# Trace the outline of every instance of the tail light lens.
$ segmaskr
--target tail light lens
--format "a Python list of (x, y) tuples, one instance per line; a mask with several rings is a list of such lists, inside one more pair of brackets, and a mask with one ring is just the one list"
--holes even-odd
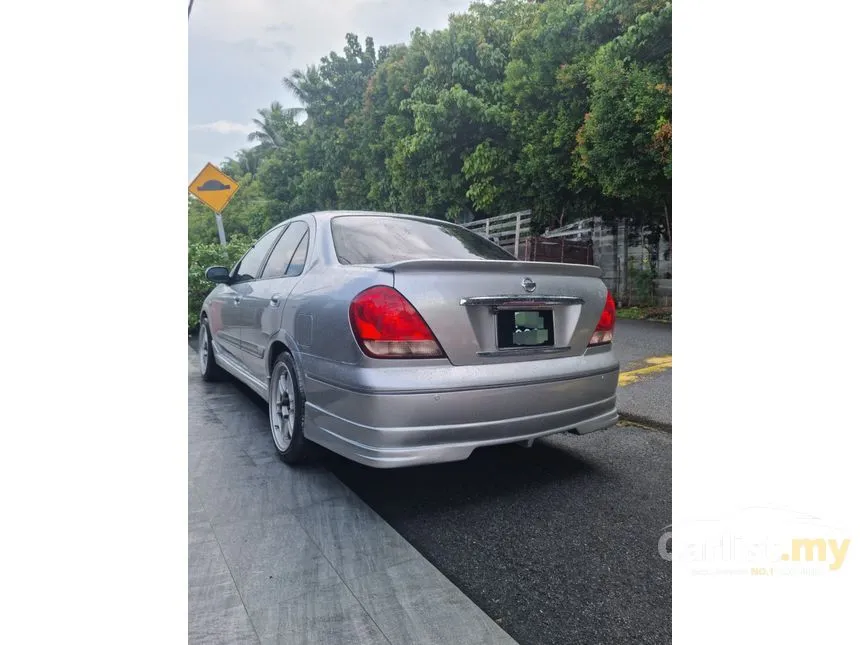
[(435, 337), (421, 316), (409, 302), (395, 289), (385, 286), (374, 286), (360, 293), (351, 303), (349, 313), (352, 328), (359, 345), (366, 354), (375, 358), (442, 358), (444, 354)]
[(616, 318), (616, 308), (614, 300), (610, 292), (608, 290), (605, 305), (599, 321), (588, 345), (592, 346), (610, 343), (613, 339), (614, 329)]

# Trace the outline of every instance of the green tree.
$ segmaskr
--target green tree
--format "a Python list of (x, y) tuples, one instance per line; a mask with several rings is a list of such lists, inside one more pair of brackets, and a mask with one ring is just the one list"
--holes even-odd
[(259, 117), (251, 120), (258, 129), (248, 134), (248, 142), (257, 142), (262, 150), (284, 147), (290, 140), (289, 133), (294, 129), (296, 117), (304, 110), (300, 107), (284, 108), (279, 102), (275, 101), (267, 108), (258, 110)]
[(511, 139), (512, 114), (502, 99), (505, 73), (514, 39), (523, 21), (535, 10), (525, 3), (508, 1), (486, 5), (474, 4), (466, 14), (450, 16), (448, 29), (429, 34), (419, 31), (414, 32), (410, 48), (422, 51), (427, 63), (415, 82), (410, 94), (401, 104), (412, 120), (412, 132), (401, 137), (389, 162), (394, 192), (398, 201), (412, 210), (429, 216), (453, 218), (470, 213), (489, 215), (522, 205), (521, 187), (512, 166), (514, 152)]
[(218, 243), (211, 243), (193, 242), (189, 244), (188, 259), (188, 327), (191, 331), (198, 327), (200, 313), (204, 299), (213, 290), (214, 284), (205, 280), (205, 270), (212, 266), (222, 266), (233, 267), (252, 244), (252, 240), (242, 235), (232, 238), (227, 246), (223, 247)]
[(264, 149), (261, 145), (248, 149), (242, 149), (236, 152), (235, 158), (227, 159), (222, 165), (222, 170), (231, 177), (250, 175), (253, 177), (258, 173), (261, 161), (265, 158)]
[[(610, 222), (623, 218), (671, 229), (671, 5), (663, 0), (496, 0), (450, 17), (447, 28), (429, 33), (416, 28), (408, 43), (376, 48), (373, 41), (348, 33), (342, 53), (331, 52), (316, 65), (290, 72), (282, 82), (303, 107), (285, 109), (278, 101), (259, 111), (250, 140), (259, 144), (224, 162), (225, 171), (240, 182), (241, 190), (223, 213), (228, 235), (257, 235), (269, 225), (303, 212), (325, 209), (378, 209), (453, 219), (531, 208), (537, 226), (557, 225), (576, 218), (599, 216)], [(189, 240), (217, 241), (214, 219), (207, 208), (189, 200)], [(303, 109), (307, 119), (298, 124), (297, 111)]]
[[(282, 159), (276, 169), (293, 173), (290, 183), (294, 189), (287, 202), (289, 211), (339, 207), (360, 208), (366, 206), (368, 189), (365, 178), (365, 161), (361, 153), (364, 147), (361, 119), (364, 93), (377, 64), (376, 52), (372, 38), (367, 38), (363, 48), (355, 34), (347, 34), (343, 57), (334, 51), (322, 58), (319, 66), (309, 66), (305, 72), (297, 70), (283, 80), (283, 85), (302, 102), (308, 118), (303, 125), (302, 135), (292, 154)], [(277, 172), (273, 165), (269, 173), (270, 184)], [(288, 180), (281, 174), (280, 181)]]
[(666, 3), (637, 16), (625, 32), (601, 48), (594, 57), (589, 68), (590, 90), (590, 107), (585, 121), (579, 132), (577, 150), (580, 162), (596, 179), (604, 194), (638, 206), (646, 215), (646, 223), (660, 227), (671, 237), (671, 3)]
[(576, 136), (589, 108), (589, 63), (598, 49), (622, 32), (620, 9), (630, 2), (599, 3), (588, 0), (548, 0), (535, 6), (515, 38), (511, 60), (506, 70), (504, 98), (512, 115), (511, 135), (517, 152), (515, 163), (524, 195), (533, 211), (533, 221), (540, 226), (559, 225), (576, 218), (600, 216), (610, 221), (619, 216), (619, 201), (605, 196), (593, 176), (577, 166)]

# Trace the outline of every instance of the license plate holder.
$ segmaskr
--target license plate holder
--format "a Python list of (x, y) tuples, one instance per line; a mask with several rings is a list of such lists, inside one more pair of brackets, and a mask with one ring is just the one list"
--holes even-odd
[(497, 346), (499, 350), (507, 349), (521, 349), (541, 347), (553, 347), (555, 342), (553, 313), (552, 309), (524, 309), (520, 310), (497, 310), (496, 315)]

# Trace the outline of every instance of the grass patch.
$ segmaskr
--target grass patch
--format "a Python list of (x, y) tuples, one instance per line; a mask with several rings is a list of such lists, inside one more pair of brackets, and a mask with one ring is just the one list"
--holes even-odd
[(616, 313), (618, 318), (637, 320), (645, 320), (671, 323), (672, 319), (672, 311), (671, 307), (626, 307), (617, 309)]

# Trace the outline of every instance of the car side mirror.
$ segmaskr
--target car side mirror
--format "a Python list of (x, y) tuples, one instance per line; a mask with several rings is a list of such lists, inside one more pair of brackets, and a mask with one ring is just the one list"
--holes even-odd
[(214, 266), (206, 269), (205, 274), (206, 279), (214, 283), (228, 283), (230, 279), (230, 272), (228, 268), (219, 266)]

